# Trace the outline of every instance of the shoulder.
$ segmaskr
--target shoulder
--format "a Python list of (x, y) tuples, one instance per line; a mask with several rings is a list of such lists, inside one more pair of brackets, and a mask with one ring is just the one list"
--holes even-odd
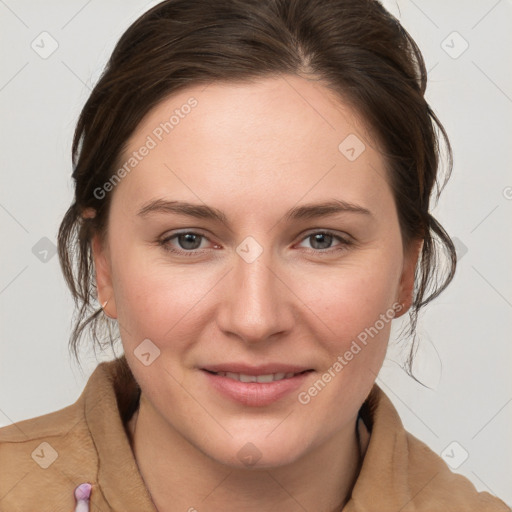
[(375, 383), (360, 411), (363, 420), (370, 432), (369, 439), (361, 470), (353, 491), (354, 511), (371, 510), (374, 505), (378, 504), (382, 510), (401, 510), (401, 512), (431, 512), (435, 511), (452, 512), (510, 512), (511, 508), (498, 498), (487, 492), (478, 492), (472, 482), (462, 475), (453, 472), (445, 461), (424, 442), (405, 430), (397, 411), (390, 399), (379, 386)]
[(91, 483), (96, 510), (130, 510), (129, 504), (136, 504), (132, 510), (151, 510), (146, 490), (137, 468), (123, 423), (132, 413), (138, 399), (138, 387), (129, 370), (126, 360), (122, 357), (111, 361), (99, 363), (90, 376), (80, 396), (73, 404), (53, 412), (18, 422), (0, 429), (0, 512), (13, 512), (35, 510), (42, 512), (69, 512), (75, 509), (74, 491), (81, 483)]
[(83, 481), (94, 478), (97, 470), (97, 461), (96, 452), (84, 413), (84, 399), (83, 394), (75, 403), (59, 410), (15, 423), (0, 429), (0, 510), (7, 512), (19, 510), (73, 510), (75, 505), (74, 497), (70, 490), (74, 488), (76, 479)]
[(478, 492), (473, 483), (463, 475), (454, 473), (443, 459), (422, 441), (410, 433), (405, 431), (408, 455), (408, 474), (411, 493), (414, 497), (414, 503), (418, 511), (429, 510), (458, 511), (471, 512), (469, 511), (508, 512), (512, 510), (502, 500), (485, 491)]

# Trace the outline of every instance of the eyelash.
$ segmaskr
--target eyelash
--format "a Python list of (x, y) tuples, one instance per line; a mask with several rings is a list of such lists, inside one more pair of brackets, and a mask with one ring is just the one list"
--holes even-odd
[[(320, 230), (318, 231), (314, 231), (309, 233), (301, 239), (301, 242), (315, 235), (320, 234), (329, 235), (341, 242), (341, 247), (329, 248), (321, 250), (322, 249), (312, 249), (308, 250), (318, 255), (331, 255), (338, 252), (347, 250), (354, 242), (348, 239), (342, 237), (329, 230)], [(205, 235), (192, 231), (181, 231), (158, 241), (158, 244), (167, 252), (173, 253), (181, 256), (192, 257), (202, 253), (200, 249), (187, 250), (178, 249), (174, 248), (169, 245), (170, 241), (182, 235), (191, 234), (196, 235), (203, 238), (208, 239)]]

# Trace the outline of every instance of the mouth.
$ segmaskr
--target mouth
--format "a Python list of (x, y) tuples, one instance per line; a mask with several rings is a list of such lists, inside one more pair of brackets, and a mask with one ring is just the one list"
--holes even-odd
[(215, 393), (231, 401), (243, 406), (260, 407), (267, 406), (282, 399), (292, 397), (302, 386), (306, 385), (309, 375), (315, 370), (283, 365), (276, 365), (261, 367), (251, 367), (244, 365), (223, 365), (213, 367), (201, 368), (201, 372), (206, 378), (205, 384)]
[(280, 372), (263, 374), (253, 375), (235, 372), (221, 371), (215, 372), (207, 369), (203, 369), (208, 373), (245, 383), (269, 383), (286, 379), (289, 379), (299, 375), (314, 371), (311, 369), (305, 370), (298, 372)]

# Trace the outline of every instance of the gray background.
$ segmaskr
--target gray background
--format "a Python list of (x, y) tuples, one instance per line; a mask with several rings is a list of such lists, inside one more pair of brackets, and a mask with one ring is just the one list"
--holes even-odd
[[(509, 165), (512, 160), (512, 4), (510, 0), (449, 1), (403, 0), (385, 3), (416, 40), (423, 53), (429, 73), (428, 100), (448, 131), (454, 150), (454, 173), (434, 213), (455, 240), (461, 260), (452, 286), (425, 310), (418, 327), (421, 340), (414, 369), (418, 378), (434, 389), (421, 387), (398, 367), (406, 353), (391, 341), (388, 355), (377, 381), (396, 406), (406, 428), (442, 456), (458, 472), (469, 478), (479, 490), (486, 490), (512, 504), (512, 381), (511, 377), (512, 277), (510, 266), (512, 259), (512, 176)], [(71, 0), (64, 1), (0, 0), (0, 95), (1, 157), (0, 215), (2, 258), (0, 269), (0, 426), (60, 409), (76, 400), (97, 363), (92, 352), (83, 352), (84, 374), (69, 359), (67, 347), (74, 307), (54, 252), (58, 225), (72, 198), (70, 146), (76, 118), (118, 38), (133, 20), (155, 3), (138, 0)], [(54, 44), (59, 47), (46, 57)], [(101, 359), (112, 359), (110, 352)]]

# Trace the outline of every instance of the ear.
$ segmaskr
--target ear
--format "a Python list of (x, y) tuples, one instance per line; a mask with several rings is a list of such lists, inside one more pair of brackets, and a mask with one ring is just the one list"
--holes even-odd
[(395, 315), (395, 319), (406, 313), (410, 308), (413, 301), (413, 296), (415, 280), (415, 271), (423, 245), (423, 239), (418, 239), (411, 242), (409, 247), (404, 253), (404, 258), (401, 276), (397, 291), (396, 301), (402, 305), (402, 309)]
[(94, 263), (96, 280), (97, 294), (98, 303), (103, 304), (108, 301), (107, 305), (103, 309), (106, 315), (111, 318), (117, 318), (117, 312), (114, 291), (112, 283), (112, 278), (110, 256), (107, 244), (103, 242), (99, 234), (94, 234), (91, 245)]

